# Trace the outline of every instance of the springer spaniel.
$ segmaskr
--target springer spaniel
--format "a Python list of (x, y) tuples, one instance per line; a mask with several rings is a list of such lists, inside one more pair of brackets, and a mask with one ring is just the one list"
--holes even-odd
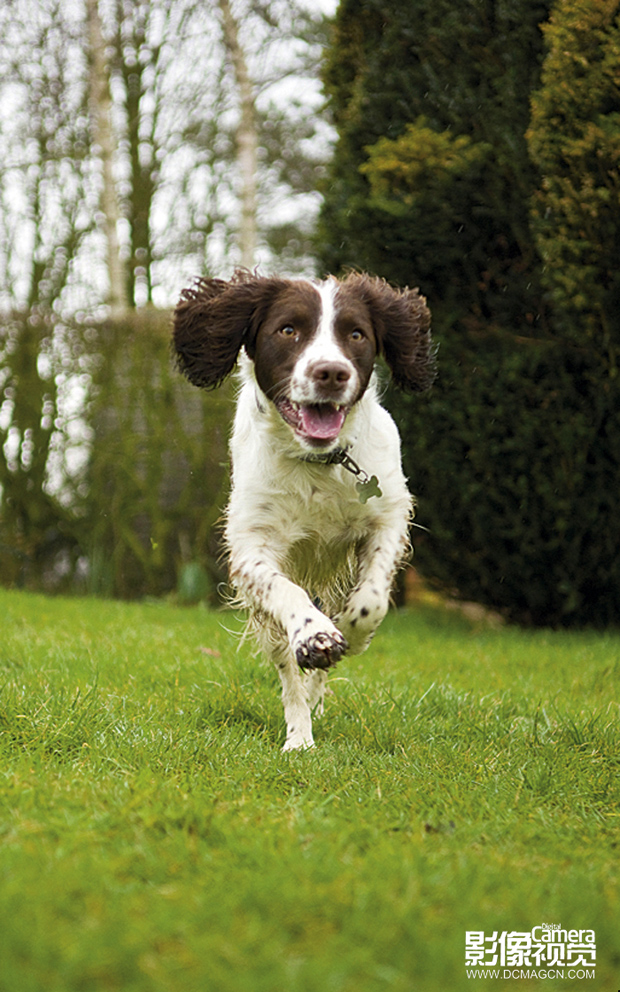
[(401, 467), (399, 434), (391, 417), (378, 401), (374, 370), (376, 356), (383, 355), (398, 386), (421, 392), (431, 386), (436, 368), (430, 334), (430, 314), (417, 290), (396, 291), (382, 280), (358, 273), (319, 282), (262, 277), (241, 271), (230, 280), (202, 279), (183, 293), (175, 313), (174, 344), (180, 369), (194, 385), (207, 388), (219, 386), (240, 359), (241, 383), (231, 444), (232, 486), (225, 531), (232, 583), (242, 604), (249, 609), (251, 625), (262, 648), (271, 656), (279, 672), (286, 724), (285, 751), (313, 746), (312, 713), (322, 714), (327, 672), (346, 652), (363, 652), (387, 611), (393, 578), (407, 551), (412, 502)]

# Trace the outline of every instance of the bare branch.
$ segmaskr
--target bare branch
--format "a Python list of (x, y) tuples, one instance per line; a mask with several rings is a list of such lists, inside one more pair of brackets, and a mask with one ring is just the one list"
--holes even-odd
[(241, 218), (239, 234), (239, 241), (241, 253), (241, 264), (249, 269), (254, 267), (257, 242), (257, 190), (258, 144), (255, 98), (244, 51), (240, 43), (238, 26), (230, 6), (229, 0), (218, 0), (222, 18), (224, 42), (233, 67), (240, 102), (240, 118), (236, 133), (238, 162), (241, 176)]

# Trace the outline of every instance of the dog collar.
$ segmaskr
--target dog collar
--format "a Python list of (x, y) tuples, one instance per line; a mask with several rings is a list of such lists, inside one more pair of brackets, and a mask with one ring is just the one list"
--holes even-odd
[(330, 452), (325, 453), (309, 454), (301, 459), (312, 464), (333, 465), (342, 465), (344, 469), (354, 475), (358, 480), (355, 487), (361, 502), (365, 504), (372, 497), (382, 497), (382, 492), (376, 475), (369, 476), (355, 461), (349, 454), (349, 448), (339, 447)]

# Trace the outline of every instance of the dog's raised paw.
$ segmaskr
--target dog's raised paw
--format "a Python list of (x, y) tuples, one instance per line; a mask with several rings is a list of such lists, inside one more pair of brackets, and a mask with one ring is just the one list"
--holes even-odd
[(349, 648), (346, 640), (337, 630), (333, 635), (321, 632), (311, 636), (296, 648), (295, 654), (298, 665), (302, 670), (321, 669), (327, 669), (336, 664)]

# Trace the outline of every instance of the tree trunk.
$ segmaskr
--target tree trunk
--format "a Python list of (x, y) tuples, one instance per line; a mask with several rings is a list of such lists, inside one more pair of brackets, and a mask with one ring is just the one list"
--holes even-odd
[(97, 0), (86, 0), (86, 9), (89, 37), (90, 59), (90, 92), (93, 139), (100, 149), (103, 177), (103, 185), (101, 197), (101, 209), (104, 216), (103, 223), (107, 248), (107, 265), (109, 281), (109, 295), (108, 302), (113, 315), (121, 314), (129, 308), (126, 268), (121, 257), (117, 223), (122, 218), (113, 173), (116, 144), (111, 112), (112, 104), (101, 23)]
[(237, 129), (237, 158), (241, 179), (241, 215), (239, 233), (239, 245), (241, 253), (241, 264), (248, 269), (254, 268), (257, 243), (257, 154), (258, 142), (255, 101), (252, 82), (248, 70), (244, 52), (239, 40), (238, 24), (232, 12), (229, 0), (218, 0), (222, 16), (224, 43), (231, 60), (239, 96), (240, 108), (240, 120)]

